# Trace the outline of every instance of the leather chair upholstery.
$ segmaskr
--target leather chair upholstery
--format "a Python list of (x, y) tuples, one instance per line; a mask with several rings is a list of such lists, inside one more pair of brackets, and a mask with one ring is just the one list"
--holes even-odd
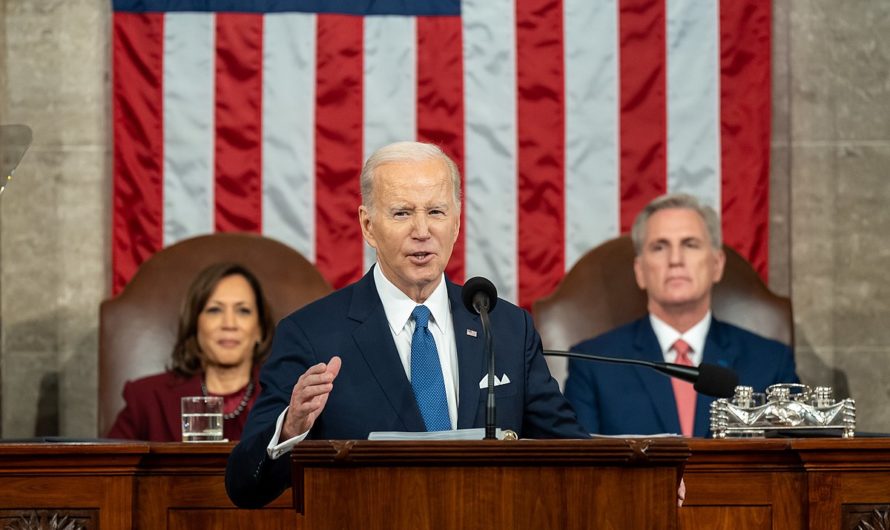
[(190, 284), (201, 270), (215, 262), (228, 261), (244, 265), (256, 275), (270, 304), (275, 322), (302, 306), (329, 293), (332, 289), (314, 266), (295, 250), (275, 240), (252, 234), (218, 233), (184, 240), (160, 251), (144, 262), (128, 284), (119, 295), (102, 303), (100, 307), (99, 382), (99, 435), (106, 433), (124, 404), (121, 394), (125, 381), (163, 371), (168, 364), (175, 339), (181, 305)]
[[(623, 236), (606, 242), (588, 252), (569, 271), (552, 295), (533, 304), (534, 320), (546, 349), (565, 350), (581, 341), (598, 335), (647, 314), (645, 292), (638, 288), (633, 271), (634, 250), (630, 236)], [(750, 264), (735, 251), (724, 245), (726, 263), (723, 278), (714, 288), (712, 296), (712, 310), (716, 318), (764, 336), (793, 346), (793, 320), (790, 300), (771, 292)], [(563, 381), (565, 373), (565, 359), (547, 358), (557, 380)]]

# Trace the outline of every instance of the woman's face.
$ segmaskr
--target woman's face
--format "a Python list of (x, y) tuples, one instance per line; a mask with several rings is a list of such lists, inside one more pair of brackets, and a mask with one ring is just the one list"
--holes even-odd
[(217, 285), (199, 316), (197, 326), (197, 338), (200, 349), (204, 356), (205, 369), (209, 366), (231, 368), (251, 363), (255, 346), (261, 337), (261, 332), (255, 295), (249, 283), (241, 274), (224, 277)]

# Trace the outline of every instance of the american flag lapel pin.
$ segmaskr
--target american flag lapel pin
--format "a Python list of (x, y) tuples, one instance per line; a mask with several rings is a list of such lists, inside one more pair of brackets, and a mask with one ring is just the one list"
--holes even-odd
[(466, 332), (467, 335), (473, 337), (477, 337), (477, 330), (467, 329)]

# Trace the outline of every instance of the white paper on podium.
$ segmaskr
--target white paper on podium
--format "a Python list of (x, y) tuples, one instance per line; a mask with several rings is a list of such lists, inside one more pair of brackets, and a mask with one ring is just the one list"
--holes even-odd
[(599, 434), (595, 433), (590, 433), (591, 437), (596, 438), (668, 438), (683, 437), (683, 434), (671, 433), (641, 434), (634, 434), (630, 433), (626, 434), (608, 435)]
[[(484, 439), (485, 433), (485, 428), (475, 428), (471, 429), (463, 429), (442, 431), (424, 432), (409, 432), (389, 431), (373, 432), (369, 434), (368, 440), (375, 441), (420, 441), (429, 440), (433, 441), (450, 440), (480, 440)], [(499, 441), (504, 439), (504, 432), (500, 429), (496, 429), (496, 437)]]

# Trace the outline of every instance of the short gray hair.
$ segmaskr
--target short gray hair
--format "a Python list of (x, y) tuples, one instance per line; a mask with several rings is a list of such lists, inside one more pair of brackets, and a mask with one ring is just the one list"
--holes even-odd
[(657, 211), (668, 209), (688, 209), (697, 212), (704, 222), (709, 235), (711, 246), (718, 250), (722, 249), (722, 239), (721, 224), (716, 212), (712, 207), (703, 204), (693, 195), (682, 193), (674, 193), (660, 196), (650, 202), (637, 216), (632, 227), (631, 235), (636, 255), (640, 255), (642, 250), (645, 238), (646, 223)]
[(454, 201), (459, 212), (461, 208), (461, 178), (460, 173), (454, 161), (437, 146), (433, 144), (413, 141), (404, 141), (390, 144), (383, 147), (374, 152), (366, 161), (361, 171), (360, 180), (362, 203), (369, 211), (373, 204), (373, 183), (376, 170), (381, 166), (389, 163), (409, 161), (417, 162), (436, 159), (442, 160), (447, 166), (453, 185)]

